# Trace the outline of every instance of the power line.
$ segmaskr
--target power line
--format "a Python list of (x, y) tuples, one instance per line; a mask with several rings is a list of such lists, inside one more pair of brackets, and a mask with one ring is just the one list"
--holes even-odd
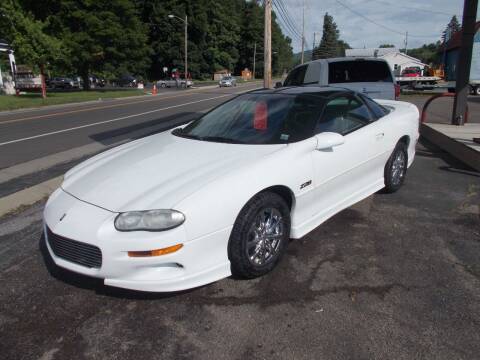
[(278, 12), (278, 13), (282, 19), (283, 23), (285, 26), (286, 30), (287, 30), (292, 33), (291, 34), (300, 39), (302, 38), (301, 33), (297, 30), (289, 16), (288, 12), (285, 11), (285, 10), (280, 3), (278, 0), (273, 2), (274, 5)]
[(294, 37), (298, 39), (301, 39), (301, 35), (295, 32), (295, 30), (290, 27), (284, 15), (278, 8), (274, 3), (275, 8), (277, 8), (279, 17), (276, 18), (279, 20), (281, 20), (281, 22), (284, 26), (283, 25), (284, 29), (290, 33), (290, 35), (293, 35), (292, 38)]
[(279, 5), (286, 17), (292, 28), (294, 29), (296, 33), (301, 34), (301, 33), (296, 26), (296, 25), (295, 21), (291, 18), (290, 14), (287, 10), (285, 3), (284, 4), (283, 0), (276, 0), (279, 4)]
[[(336, 2), (353, 13), (369, 22), (374, 24), (384, 29), (389, 31), (400, 35), (405, 36), (405, 33), (391, 28), (386, 26), (371, 19), (367, 17), (361, 13), (353, 9), (344, 3), (338, 0), (335, 0)], [(428, 38), (439, 37), (439, 35), (413, 35), (409, 34), (410, 37), (423, 38)]]
[[(453, 16), (454, 14), (444, 12), (436, 10), (432, 10), (414, 6), (410, 5), (404, 9), (413, 10), (411, 9), (416, 10), (418, 11), (430, 13), (443, 15), (448, 16)], [(378, 3), (382, 3), (391, 6), (396, 6), (399, 4), (383, 0), (364, 0), (365, 2), (369, 2), (373, 1)]]

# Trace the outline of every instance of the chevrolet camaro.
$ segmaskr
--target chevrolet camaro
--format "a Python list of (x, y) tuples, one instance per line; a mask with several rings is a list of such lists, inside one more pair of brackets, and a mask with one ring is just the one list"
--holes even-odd
[(75, 272), (103, 279), (106, 285), (136, 290), (162, 292), (187, 289), (213, 282), (231, 275), (247, 278), (262, 276), (273, 269), (283, 256), (290, 239), (299, 239), (337, 213), (380, 190), (389, 193), (399, 189), (414, 158), (418, 138), (419, 116), (417, 108), (409, 103), (387, 100), (375, 101), (361, 94), (345, 89), (325, 87), (286, 87), (274, 90), (258, 90), (240, 95), (220, 105), (189, 124), (124, 144), (91, 158), (68, 171), (60, 188), (51, 195), (44, 209), (44, 232), (48, 251), (57, 265)]

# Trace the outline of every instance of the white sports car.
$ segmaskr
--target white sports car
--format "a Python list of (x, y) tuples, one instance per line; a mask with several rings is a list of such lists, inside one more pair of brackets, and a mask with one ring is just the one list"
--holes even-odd
[(388, 192), (395, 192), (403, 183), (407, 168), (413, 161), (418, 135), (418, 109), (409, 103), (385, 100), (376, 102), (360, 94), (347, 90), (324, 87), (289, 87), (276, 90), (260, 90), (241, 95), (217, 107), (186, 126), (131, 142), (102, 153), (80, 164), (68, 172), (61, 187), (52, 194), (44, 209), (44, 228), (47, 247), (56, 264), (72, 271), (103, 279), (106, 285), (138, 290), (159, 292), (180, 290), (200, 286), (235, 274), (247, 278), (260, 276), (272, 270), (285, 252), (290, 238), (300, 238), (340, 211), (382, 189)]

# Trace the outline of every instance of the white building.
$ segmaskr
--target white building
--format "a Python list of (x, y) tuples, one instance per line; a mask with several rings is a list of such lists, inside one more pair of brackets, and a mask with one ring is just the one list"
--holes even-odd
[(403, 70), (409, 67), (420, 67), (422, 70), (428, 65), (421, 62), (420, 60), (405, 54), (401, 52), (396, 48), (368, 48), (364, 49), (346, 49), (346, 57), (376, 57), (384, 59), (387, 61), (395, 76), (400, 76)]

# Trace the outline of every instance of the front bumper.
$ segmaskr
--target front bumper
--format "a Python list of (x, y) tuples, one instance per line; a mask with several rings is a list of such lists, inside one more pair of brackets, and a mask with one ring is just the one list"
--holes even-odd
[[(226, 277), (230, 275), (230, 265), (227, 253), (227, 246), (231, 227), (216, 231), (196, 239), (189, 239), (184, 225), (164, 232), (148, 232), (144, 231), (126, 232), (118, 232), (114, 227), (114, 219), (117, 214), (79, 200), (59, 189), (49, 198), (44, 211), (44, 232), (48, 250), (54, 262), (59, 266), (78, 273), (104, 279), (105, 285), (135, 290), (161, 292), (178, 291), (204, 285)], [(67, 260), (55, 254), (49, 243), (47, 226), (53, 233), (62, 237), (97, 246), (102, 251), (102, 264), (100, 268), (90, 268)], [(128, 257), (128, 251), (141, 251), (158, 249), (179, 244), (183, 244), (182, 249), (170, 254), (153, 257)]]

